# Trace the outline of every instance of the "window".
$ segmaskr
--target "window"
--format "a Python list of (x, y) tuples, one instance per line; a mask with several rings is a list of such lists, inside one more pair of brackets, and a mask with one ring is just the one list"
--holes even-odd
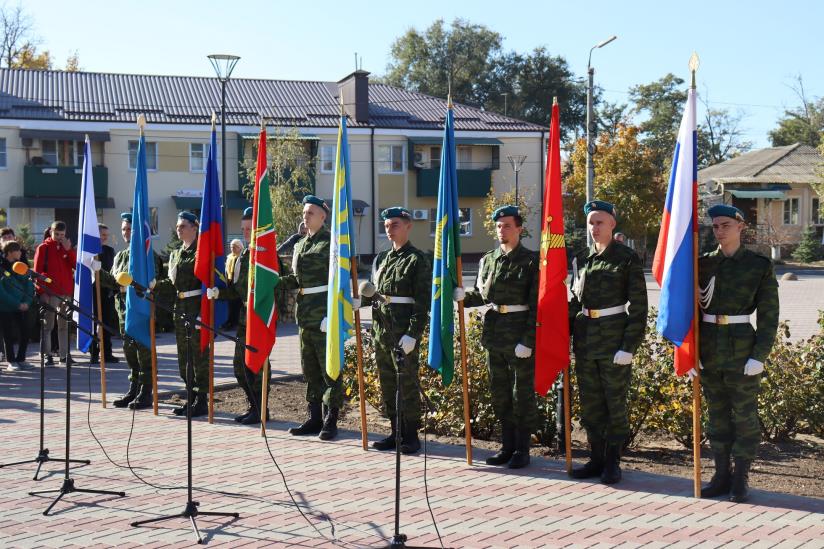
[[(811, 223), (817, 225), (822, 225), (822, 218), (820, 210), (820, 198), (813, 198), (812, 200)], [(5, 162), (1, 165), (5, 166)]]
[(47, 166), (69, 166), (82, 165), (82, 152), (80, 155), (80, 164), (76, 155), (77, 147), (75, 141), (42, 140), (41, 144), (42, 148), (42, 156)]
[(472, 169), (472, 152), (471, 148), (467, 147), (459, 147), (457, 150), (458, 159), (457, 157), (457, 169)]
[(380, 145), (378, 148), (378, 165), (379, 173), (387, 173), (398, 174), (403, 173), (404, 161), (403, 163), (404, 149), (403, 145)]
[(320, 173), (334, 173), (336, 152), (336, 145), (322, 145), (320, 149)]
[[(146, 156), (147, 170), (157, 170), (157, 142), (146, 142)], [(138, 141), (128, 141), (129, 168), (131, 171), (136, 169)]]
[(789, 198), (783, 202), (783, 223), (786, 225), (797, 225), (799, 221), (798, 219), (799, 209), (799, 198)]
[[(459, 208), (460, 222), (460, 236), (472, 236), (472, 212), (471, 208)], [(437, 212), (436, 208), (430, 208), (430, 219), (429, 223), (430, 227), (430, 236), (435, 236), (435, 231), (437, 220)]]
[(7, 167), (7, 157), (6, 138), (0, 138), (0, 169), (3, 169)]
[(432, 146), (430, 149), (430, 168), (440, 170), (441, 164), (441, 146)]
[(206, 164), (207, 148), (205, 144), (201, 143), (190, 143), (189, 160), (189, 164), (190, 172), (206, 172)]

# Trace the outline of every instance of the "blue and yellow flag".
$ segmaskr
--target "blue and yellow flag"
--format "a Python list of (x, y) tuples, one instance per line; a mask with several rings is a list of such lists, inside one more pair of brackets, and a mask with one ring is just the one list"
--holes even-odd
[(442, 149), (436, 221), (431, 308), (430, 331), (428, 363), (434, 369), (441, 373), (443, 385), (447, 386), (451, 383), (454, 372), (454, 332), (453, 291), (457, 284), (457, 259), (460, 255), (460, 228), (458, 204), (456, 155), (454, 132), (454, 115), (450, 99), (446, 116)]
[(354, 313), (352, 303), (351, 259), (354, 254), (354, 236), (352, 220), (351, 189), (349, 170), (349, 155), (345, 116), (341, 116), (338, 137), (331, 225), (329, 276), (327, 302), (326, 371), (328, 376), (334, 380), (338, 378), (344, 364), (344, 343), (351, 335), (354, 324)]

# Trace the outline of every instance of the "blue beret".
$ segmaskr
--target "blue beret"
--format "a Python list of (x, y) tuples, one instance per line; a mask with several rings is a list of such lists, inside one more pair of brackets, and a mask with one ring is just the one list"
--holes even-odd
[(253, 219), (253, 209), (252, 207), (248, 207), (246, 208), (245, 208), (242, 215), (242, 219), (246, 220), (247, 219)]
[(133, 215), (131, 212), (122, 212), (120, 215), (121, 219), (131, 224), (132, 223)]
[(497, 221), (499, 218), (509, 216), (516, 216), (520, 215), (519, 208), (514, 205), (507, 205), (498, 208), (492, 213), (491, 218), (493, 221)]
[(380, 216), (382, 220), (386, 220), (392, 218), (398, 218), (413, 219), (409, 210), (403, 207), (399, 206), (391, 207), (385, 209), (381, 212)]
[(185, 210), (178, 213), (178, 218), (186, 220), (194, 224), (198, 224), (198, 217), (193, 213)]
[(721, 216), (735, 219), (739, 221), (745, 221), (744, 215), (742, 211), (736, 207), (730, 205), (720, 204), (711, 207), (708, 211), (708, 214), (711, 219), (714, 219)]
[(584, 205), (584, 212), (586, 216), (593, 211), (603, 211), (617, 218), (617, 212), (613, 204), (605, 201), (597, 200), (592, 201), (588, 202)]
[(326, 202), (314, 195), (310, 194), (303, 197), (302, 204), (312, 204), (317, 206), (323, 208), (325, 212), (329, 213), (330, 209)]

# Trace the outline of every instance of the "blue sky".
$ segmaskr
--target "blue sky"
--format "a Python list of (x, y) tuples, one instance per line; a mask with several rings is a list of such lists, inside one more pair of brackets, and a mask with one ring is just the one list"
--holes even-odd
[(411, 26), (422, 30), (438, 17), (450, 21), (458, 16), (488, 27), (504, 35), (504, 49), (522, 52), (541, 46), (566, 58), (577, 75), (584, 76), (589, 47), (616, 33), (618, 40), (593, 54), (596, 83), (606, 90), (606, 99), (625, 103), (629, 86), (654, 81), (670, 71), (688, 80), (687, 62), (693, 49), (701, 56), (697, 88), (713, 107), (742, 111), (745, 136), (759, 146), (768, 146), (767, 134), (785, 108), (799, 104), (791, 87), (797, 74), (802, 74), (809, 97), (824, 97), (824, 31), (824, 2), (809, 0), (726, 2), (722, 0), (682, 2), (662, 1), (514, 2), (496, 1), (336, 2), (321, 0), (291, 2), (247, 0), (223, 2), (165, 0), (123, 1), (87, 0), (81, 3), (28, 0), (23, 5), (33, 19), (44, 49), (49, 49), (61, 67), (72, 50), (79, 53), (81, 69), (89, 71), (213, 76), (206, 54), (219, 52), (232, 53), (242, 56), (233, 76), (283, 79), (338, 80), (354, 69), (354, 51), (363, 58), (363, 69), (382, 75), (388, 62), (391, 42)]

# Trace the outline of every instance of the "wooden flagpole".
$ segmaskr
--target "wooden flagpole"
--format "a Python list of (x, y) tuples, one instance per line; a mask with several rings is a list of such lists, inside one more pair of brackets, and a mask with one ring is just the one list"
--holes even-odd
[(268, 406), (268, 388), (270, 364), (268, 359), (263, 363), (262, 372), (263, 378), (262, 378), (261, 401), (259, 413), (260, 413), (261, 425), (260, 433), (262, 438), (266, 436), (266, 413)]
[[(472, 436), (470, 417), (470, 405), (468, 376), (467, 357), (466, 335), (463, 300), (458, 303), (459, 329), (459, 334), (461, 357), (462, 386), (465, 430), (466, 461), (468, 465), (473, 465)], [(462, 264), (462, 257), (456, 257), (457, 279), (457, 283), (459, 287), (463, 287)], [(451, 299), (452, 296), (442, 296), (441, 299)]]
[[(363, 360), (360, 313), (356, 308), (354, 311), (354, 317), (356, 344), (357, 366), (357, 373), (359, 397), (359, 406), (361, 422), (362, 443), (362, 447), (365, 452), (368, 448), (368, 435), (366, 417), (366, 408), (365, 385), (363, 366)], [(353, 256), (351, 259), (351, 268), (352, 292), (353, 298), (358, 298), (358, 268), (357, 257)]]
[(565, 444), (565, 450), (566, 468), (567, 474), (571, 475), (572, 471), (571, 431), (571, 398), (570, 400), (571, 384), (570, 366), (569, 363), (563, 372), (563, 407), (565, 430), (564, 434)]
[(98, 329), (98, 339), (101, 381), (101, 404), (103, 408), (107, 408), (105, 362), (106, 350), (104, 347), (104, 329), (102, 323), (102, 310), (101, 288), (100, 272), (95, 273), (95, 291), (97, 303)]

